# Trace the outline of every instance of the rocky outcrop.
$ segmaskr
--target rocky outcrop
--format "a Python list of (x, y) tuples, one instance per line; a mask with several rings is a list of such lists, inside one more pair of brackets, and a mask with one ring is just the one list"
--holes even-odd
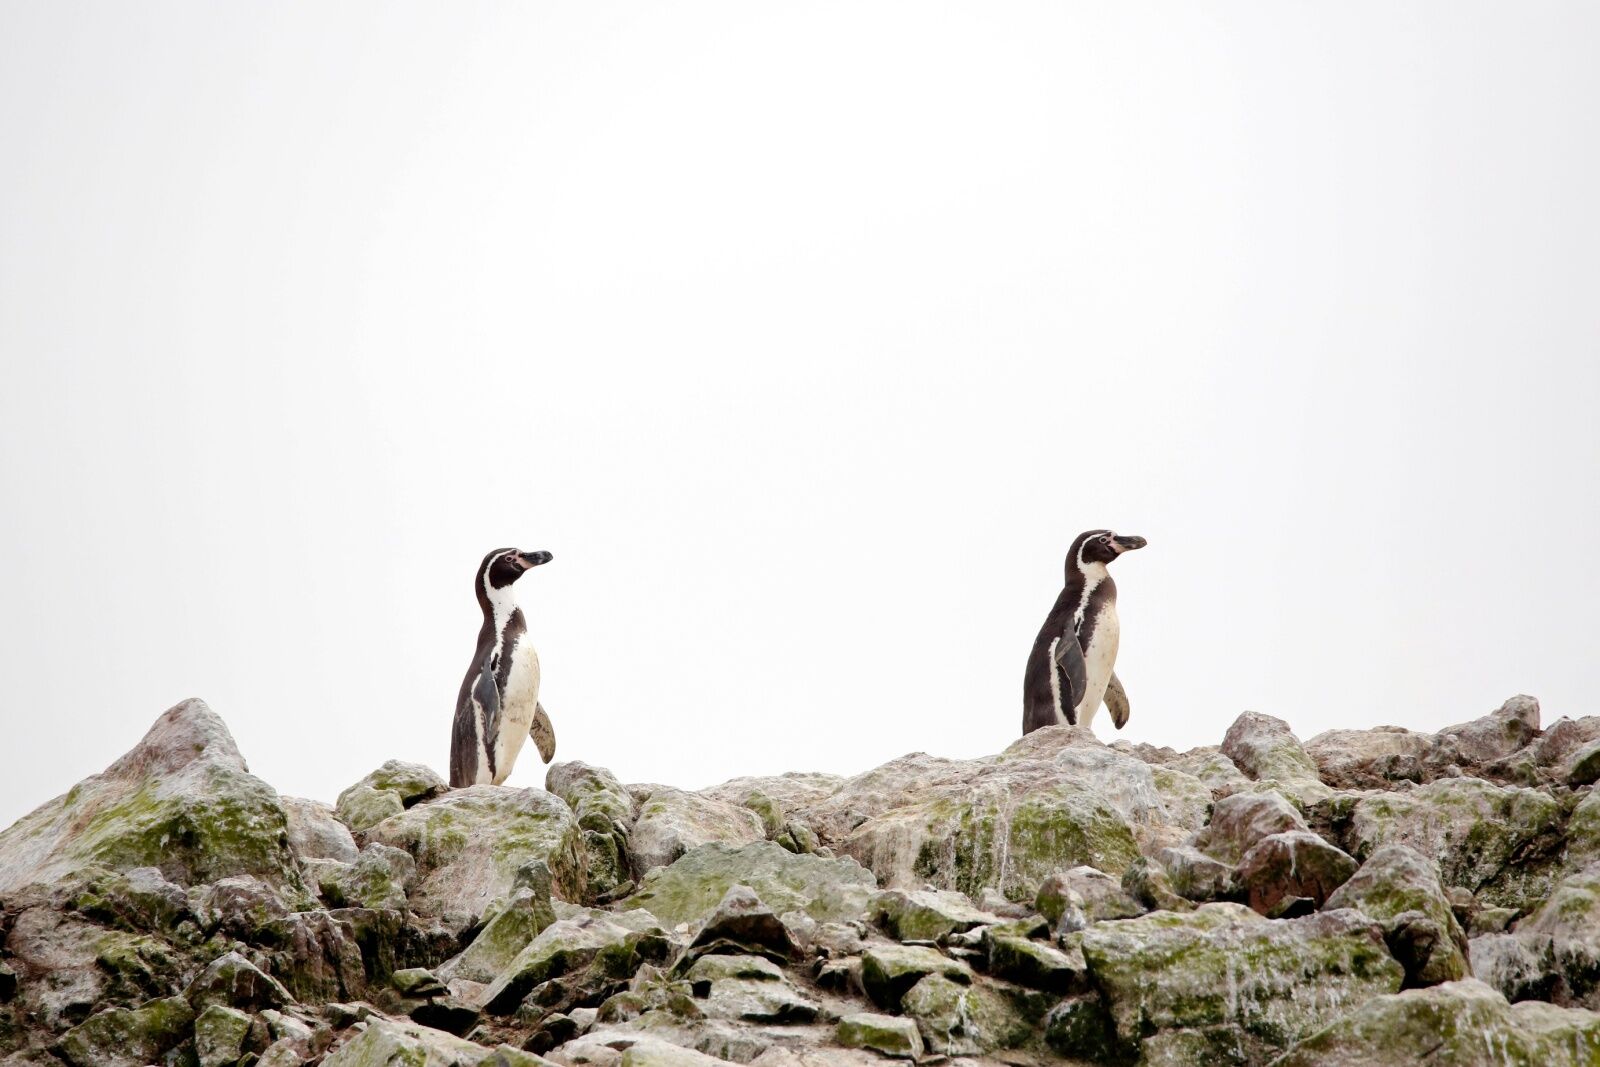
[(1247, 712), (1217, 746), (1182, 752), (1145, 745), (1103, 745), (1084, 729), (1041, 729), (992, 757), (955, 761), (916, 753), (849, 778), (804, 773), (732, 780), (703, 791), (624, 783), (601, 766), (553, 764), (543, 789), (449, 788), (429, 767), (390, 761), (341, 793), (335, 805), (281, 796), (250, 774), (221, 720), (196, 700), (171, 709), (122, 760), (0, 833), (0, 1067), (173, 1064), (208, 1067), (366, 1067), (370, 1065), (669, 1067), (735, 1062), (771, 1067), (830, 1067), (949, 1057), (975, 1063), (1219, 1064), (1592, 1063), (1600, 1040), (1600, 719), (1563, 719), (1541, 732), (1537, 702), (1517, 697), (1490, 714), (1429, 735), (1397, 728), (1327, 732), (1302, 745), (1284, 720)]

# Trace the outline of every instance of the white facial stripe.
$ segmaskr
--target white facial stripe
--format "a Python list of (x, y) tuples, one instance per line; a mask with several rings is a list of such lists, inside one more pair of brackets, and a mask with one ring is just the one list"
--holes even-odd
[(495, 640), (493, 653), (496, 657), (503, 651), (501, 647), (505, 623), (517, 609), (517, 604), (513, 589), (510, 585), (500, 588), (495, 588), (490, 580), (490, 572), (494, 563), (506, 558), (508, 553), (495, 557), (484, 569), (482, 579), (483, 587), (493, 613)]

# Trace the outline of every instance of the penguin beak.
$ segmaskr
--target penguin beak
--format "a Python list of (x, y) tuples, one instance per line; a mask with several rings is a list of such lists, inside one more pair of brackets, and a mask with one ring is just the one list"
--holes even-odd
[(524, 571), (549, 562), (554, 558), (549, 551), (536, 551), (534, 552), (519, 552), (518, 557)]
[(1145, 547), (1148, 542), (1144, 537), (1129, 535), (1116, 535), (1113, 539), (1120, 553), (1139, 549)]

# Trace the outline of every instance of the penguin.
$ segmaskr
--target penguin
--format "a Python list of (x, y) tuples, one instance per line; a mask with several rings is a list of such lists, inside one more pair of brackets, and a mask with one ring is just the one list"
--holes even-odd
[(1089, 727), (1103, 700), (1110, 711), (1117, 730), (1125, 726), (1130, 710), (1125, 690), (1113, 671), (1120, 635), (1115, 586), (1106, 566), (1123, 553), (1147, 546), (1144, 537), (1120, 535), (1106, 529), (1083, 532), (1072, 543), (1065, 562), (1065, 584), (1034, 642), (1025, 673), (1023, 735), (1045, 726), (1063, 724)]
[(474, 656), (458, 695), (451, 742), (450, 783), (452, 787), (505, 782), (526, 739), (532, 736), (544, 762), (549, 764), (555, 752), (555, 737), (548, 717), (539, 702), (540, 668), (537, 654), (526, 638), (526, 624), (511, 587), (525, 572), (554, 558), (547, 551), (525, 552), (506, 547), (487, 553), (477, 571), (474, 584), (483, 619)]

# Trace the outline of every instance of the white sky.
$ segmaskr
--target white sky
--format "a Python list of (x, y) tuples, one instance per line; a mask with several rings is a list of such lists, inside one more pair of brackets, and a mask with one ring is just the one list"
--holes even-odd
[[(76, 4), (0, 1), (0, 825), (107, 765), (175, 701), (198, 694), (226, 718), (255, 770), (285, 792), (326, 799), (390, 756), (446, 767), (450, 716), (479, 622), (470, 577), (485, 550), (508, 543), (557, 556), (520, 584), (563, 757), (694, 788), (741, 773), (862, 769), (913, 749), (963, 757), (998, 751), (1019, 730), (1023, 664), (1078, 530), (1108, 525), (1152, 542), (1117, 564), (1132, 739), (1183, 746), (1215, 742), (1244, 708), (1285, 716), (1300, 733), (1389, 722), (1434, 729), (1531, 691), (1547, 717), (1600, 713), (1600, 428), (1599, 6), (1587, 3), (873, 4)], [(543, 782), (530, 748), (512, 783)]]

